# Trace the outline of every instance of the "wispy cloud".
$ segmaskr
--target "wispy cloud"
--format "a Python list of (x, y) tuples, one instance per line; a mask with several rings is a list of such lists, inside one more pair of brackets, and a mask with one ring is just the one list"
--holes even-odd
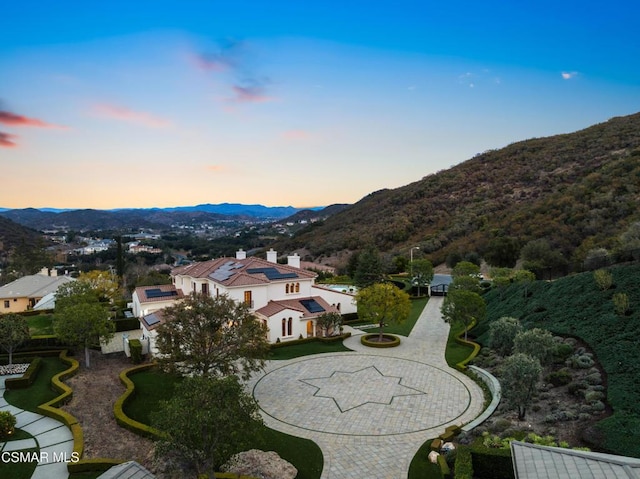
[(579, 73), (574, 71), (570, 72), (562, 72), (561, 75), (564, 80), (569, 80), (574, 78), (579, 75)]
[(2, 132), (0, 132), (0, 147), (9, 148), (13, 148), (17, 146), (17, 144), (13, 140), (18, 136)]
[(251, 50), (251, 45), (247, 40), (226, 39), (219, 42), (215, 50), (193, 54), (194, 62), (200, 70), (225, 74), (227, 85), (230, 91), (224, 98), (225, 103), (241, 104), (246, 103), (261, 103), (273, 100), (273, 96), (269, 94), (268, 90), (271, 83), (270, 79), (257, 74)]
[(238, 69), (242, 67), (246, 44), (243, 40), (230, 39), (226, 39), (218, 42), (218, 48), (214, 51), (201, 52), (194, 54), (192, 58), (196, 66), (201, 69), (207, 71), (224, 71)]
[(27, 127), (54, 128), (65, 129), (69, 128), (64, 126), (50, 123), (44, 121), (36, 118), (27, 117), (4, 110), (0, 110), (0, 123), (10, 126)]
[(266, 94), (265, 89), (262, 85), (252, 85), (248, 86), (232, 85), (233, 96), (226, 99), (233, 103), (260, 103), (273, 100), (274, 99)]
[(207, 171), (213, 172), (217, 173), (222, 172), (226, 170), (226, 167), (223, 165), (217, 164), (213, 164), (211, 165), (207, 165), (206, 168)]
[(166, 119), (147, 112), (137, 111), (118, 105), (101, 103), (92, 106), (93, 113), (101, 117), (133, 123), (153, 128), (164, 128), (170, 126), (171, 122)]

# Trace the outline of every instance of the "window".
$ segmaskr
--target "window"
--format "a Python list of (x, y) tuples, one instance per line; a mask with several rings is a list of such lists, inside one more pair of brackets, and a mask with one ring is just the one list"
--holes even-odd
[(288, 294), (289, 294), (289, 285), (287, 282), (285, 289), (285, 293)]
[(295, 286), (295, 292), (298, 293), (300, 292), (300, 283), (296, 283)]
[(244, 303), (250, 307), (253, 307), (252, 300), (252, 293), (249, 289), (248, 291), (244, 291)]
[(284, 337), (288, 336), (292, 336), (292, 318), (290, 317), (287, 319), (283, 318), (281, 322), (282, 330), (282, 336)]
[(209, 287), (208, 283), (203, 283), (201, 286), (201, 291), (203, 295), (209, 295), (209, 290), (208, 285)]
[(4, 303), (4, 308), (10, 308), (10, 302), (9, 300), (5, 300)]

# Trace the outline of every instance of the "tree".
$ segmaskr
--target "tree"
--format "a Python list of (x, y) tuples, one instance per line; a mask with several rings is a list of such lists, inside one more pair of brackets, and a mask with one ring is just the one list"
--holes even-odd
[(237, 302), (225, 295), (213, 297), (201, 294), (193, 294), (183, 301), (165, 309), (163, 313), (165, 321), (157, 329), (157, 346), (161, 354), (160, 362), (169, 370), (206, 377), (221, 375), (237, 375), (247, 380), (251, 373), (262, 369), (269, 347), (266, 337), (267, 327), (255, 317), (246, 304)]
[(120, 296), (121, 291), (120, 290), (117, 279), (110, 271), (93, 270), (91, 271), (81, 273), (77, 281), (87, 283), (98, 296), (99, 300), (111, 303)]
[(486, 304), (483, 298), (477, 293), (461, 289), (457, 290), (449, 291), (443, 303), (442, 310), (443, 319), (450, 324), (454, 324), (458, 323), (463, 325), (465, 329), (465, 341), (467, 338), (467, 331), (473, 321), (480, 321), (486, 317)]
[(612, 274), (608, 271), (603, 269), (599, 269), (593, 272), (593, 277), (599, 289), (603, 291), (607, 290), (611, 287), (613, 283), (613, 279)]
[(327, 338), (329, 330), (333, 330), (334, 335), (340, 327), (342, 323), (342, 316), (338, 313), (332, 312), (324, 313), (317, 318), (317, 324), (323, 331), (323, 336)]
[(57, 304), (53, 322), (54, 331), (60, 341), (67, 343), (71, 345), (83, 347), (85, 354), (85, 366), (90, 369), (90, 358), (89, 351), (91, 347), (99, 345), (100, 341), (108, 342), (113, 336), (115, 329), (115, 324), (109, 320), (109, 315), (103, 305), (98, 302), (78, 303), (60, 308)]
[(479, 277), (480, 273), (480, 268), (476, 264), (466, 261), (461, 261), (455, 265), (452, 270), (452, 275), (454, 280), (459, 277), (466, 276), (470, 276)]
[(560, 251), (554, 250), (546, 239), (537, 239), (529, 242), (522, 248), (521, 253), (524, 269), (534, 272), (536, 277), (543, 278), (546, 272), (547, 277), (565, 270), (568, 263)]
[(57, 290), (55, 304), (56, 311), (60, 311), (70, 306), (88, 303), (99, 303), (99, 298), (97, 293), (88, 282), (73, 281), (62, 284)]
[(157, 443), (156, 454), (174, 459), (174, 466), (184, 472), (188, 470), (196, 471), (191, 477), (199, 477), (205, 474), (212, 478), (222, 464), (234, 454), (247, 448), (254, 437), (260, 433), (262, 423), (258, 406), (254, 398), (245, 392), (235, 376), (230, 376), (223, 378), (208, 378), (200, 376), (186, 377), (177, 386), (170, 400), (161, 402), (159, 410), (151, 413), (151, 421), (153, 426), (166, 433), (167, 437)]
[(365, 288), (381, 281), (383, 277), (383, 273), (382, 264), (379, 253), (374, 247), (369, 247), (357, 255), (357, 263), (353, 277), (355, 285), (359, 288)]
[(513, 270), (510, 268), (492, 268), (490, 272), (491, 277), (493, 285), (498, 288), (499, 292), (500, 299), (502, 300), (504, 296), (504, 292), (507, 287), (511, 284), (511, 278), (513, 274)]
[(521, 421), (525, 419), (527, 407), (530, 403), (540, 377), (542, 370), (540, 363), (537, 359), (522, 353), (518, 353), (509, 357), (504, 361), (500, 380), (504, 399), (510, 407), (518, 410), (518, 419)]
[(422, 286), (426, 287), (430, 283), (433, 278), (434, 274), (433, 267), (432, 263), (426, 259), (418, 259), (411, 262), (412, 284), (418, 286), (418, 297), (420, 294), (420, 287)]
[(549, 331), (538, 328), (534, 328), (529, 330), (521, 332), (515, 336), (513, 349), (514, 353), (519, 353), (526, 354), (536, 359), (542, 364), (547, 364), (552, 358), (555, 347), (553, 336)]
[(383, 331), (385, 323), (402, 323), (408, 316), (411, 309), (411, 301), (409, 295), (392, 284), (388, 283), (377, 283), (363, 289), (360, 289), (356, 295), (356, 300), (359, 318), (373, 323), (379, 325), (379, 341), (382, 341)]
[(518, 319), (511, 317), (502, 317), (492, 322), (489, 327), (489, 338), (488, 345), (497, 352), (503, 357), (511, 353), (516, 335), (522, 331), (522, 327)]
[(484, 254), (484, 258), (487, 263), (494, 267), (511, 268), (515, 266), (520, 254), (520, 246), (519, 241), (515, 238), (502, 236), (491, 239)]
[(26, 320), (23, 316), (12, 313), (0, 315), (0, 346), (9, 354), (9, 364), (12, 364), (12, 354), (19, 346), (30, 338), (29, 328)]

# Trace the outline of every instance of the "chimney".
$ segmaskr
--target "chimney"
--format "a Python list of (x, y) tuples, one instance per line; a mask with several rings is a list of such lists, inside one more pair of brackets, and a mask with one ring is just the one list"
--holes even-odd
[(299, 269), (300, 267), (300, 257), (297, 253), (293, 253), (295, 254), (288, 256), (288, 266), (294, 267)]
[(37, 273), (38, 275), (49, 276), (49, 269), (47, 267), (44, 267)]
[(236, 258), (237, 260), (241, 260), (246, 259), (246, 252), (241, 248), (237, 251), (236, 252)]
[(277, 251), (274, 251), (272, 247), (268, 252), (267, 250), (267, 261), (274, 263), (277, 263)]
[(50, 270), (50, 276), (55, 277), (59, 276), (58, 275), (58, 273), (57, 269), (54, 268)]

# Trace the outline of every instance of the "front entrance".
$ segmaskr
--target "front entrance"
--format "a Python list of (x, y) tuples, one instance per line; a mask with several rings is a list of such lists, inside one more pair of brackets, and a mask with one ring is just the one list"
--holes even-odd
[(314, 331), (314, 323), (313, 321), (309, 321), (305, 324), (307, 324), (307, 337), (313, 337), (315, 336)]

